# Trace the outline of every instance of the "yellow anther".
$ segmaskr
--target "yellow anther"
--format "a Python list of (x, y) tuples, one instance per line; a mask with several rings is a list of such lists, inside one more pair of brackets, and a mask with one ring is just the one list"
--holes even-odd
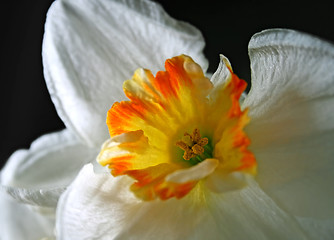
[(189, 160), (197, 155), (195, 154), (190, 150), (189, 151), (185, 151), (183, 157), (185, 160)]
[(204, 145), (208, 144), (208, 138), (203, 138), (201, 139), (196, 143), (201, 146), (206, 146)]
[(189, 147), (186, 143), (182, 141), (178, 141), (177, 143), (176, 141), (176, 145), (183, 150), (186, 151), (190, 148)]
[(199, 131), (196, 127), (193, 131), (192, 138), (193, 142), (194, 142), (198, 143), (201, 139), (201, 136)]
[(188, 160), (196, 156), (196, 155), (200, 155), (204, 153), (204, 148), (203, 148), (207, 143), (208, 145), (208, 139), (206, 138), (201, 138), (200, 131), (196, 127), (191, 135), (189, 133), (185, 132), (183, 137), (181, 141), (176, 142), (176, 146), (180, 148), (185, 151), (183, 157), (186, 160)]
[(199, 155), (203, 153), (204, 153), (204, 148), (198, 144), (194, 144), (196, 145), (192, 146), (192, 149), (193, 153), (197, 154), (195, 155)]

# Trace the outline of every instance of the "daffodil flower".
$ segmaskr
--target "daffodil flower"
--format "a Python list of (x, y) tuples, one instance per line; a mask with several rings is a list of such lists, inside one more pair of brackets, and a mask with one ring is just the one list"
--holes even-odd
[(122, 83), (139, 66), (157, 70), (162, 69), (164, 60), (183, 53), (191, 56), (203, 66), (207, 66), (207, 62), (202, 51), (204, 47), (204, 40), (200, 32), (191, 25), (174, 19), (167, 15), (159, 5), (145, 0), (94, 1), (84, 0), (57, 0), (52, 5), (47, 15), (42, 53), (45, 77), (48, 89), (57, 111), (66, 126), (65, 130), (43, 136), (33, 142), (29, 150), (19, 150), (12, 155), (1, 172), (0, 221), (0, 239), (37, 239), (54, 236), (55, 212), (59, 196), (78, 173), (85, 163), (94, 162), (102, 144), (109, 135), (105, 121), (105, 116), (112, 102), (122, 99)]
[[(76, 1), (64, 0), (55, 2), (49, 12), (43, 51), (46, 79), (50, 93), (59, 113), (68, 128), (64, 131), (45, 136), (35, 142), (29, 151), (20, 151), (14, 154), (2, 172), (1, 181), (4, 190), (18, 200), (40, 207), (39, 211), (52, 212), (61, 193), (84, 163), (89, 162), (109, 133), (111, 137), (103, 145), (97, 160), (112, 172), (98, 172), (98, 166), (85, 165), (73, 182), (62, 195), (58, 204), (56, 233), (58, 239), (332, 239), (334, 226), (333, 150), (331, 142), (333, 138), (334, 52), (333, 46), (316, 38), (290, 30), (268, 30), (252, 36), (249, 46), (252, 74), (251, 90), (240, 106), (238, 100), (246, 84), (233, 73), (230, 62), (224, 56), (210, 82), (205, 76), (206, 61), (201, 53), (203, 46), (202, 37), (196, 29), (170, 18), (155, 4), (144, 1)], [(5, 215), (20, 224), (33, 222), (21, 236), (14, 226), (5, 237), (15, 239), (41, 238), (40, 228), (51, 229), (52, 224), (31, 209), (7, 199), (1, 199), (2, 208), (9, 213)], [(122, 81), (129, 78), (134, 72), (133, 78), (124, 83), (124, 90), (130, 100), (117, 103), (109, 110), (107, 120), (108, 127), (104, 124), (106, 112), (115, 101), (127, 100), (121, 94)], [(166, 70), (153, 75), (150, 71), (163, 70), (163, 59), (167, 59)], [(11, 215), (22, 211), (30, 215)]]
[(97, 173), (91, 164), (85, 166), (71, 185), (61, 197), (57, 212), (57, 229), (60, 239), (267, 239), (333, 239), (334, 189), (331, 185), (333, 181), (333, 114), (331, 110), (333, 105), (334, 71), (334, 47), (314, 37), (290, 30), (276, 29), (261, 32), (253, 36), (249, 44), (252, 75), (252, 88), (240, 106), (239, 98), (246, 84), (234, 74), (228, 60), (223, 55), (217, 71), (209, 81), (199, 66), (190, 57), (183, 55), (168, 59), (165, 64), (165, 71), (158, 71), (155, 76), (147, 69), (136, 69), (132, 78), (124, 82), (124, 91), (129, 100), (114, 103), (106, 116), (110, 137), (103, 145), (97, 161), (109, 169), (111, 173)]

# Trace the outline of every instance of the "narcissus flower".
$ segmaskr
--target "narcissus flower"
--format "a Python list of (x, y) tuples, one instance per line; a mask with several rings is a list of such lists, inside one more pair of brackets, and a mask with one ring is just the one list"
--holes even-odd
[[(203, 54), (204, 41), (199, 31), (187, 24), (173, 20), (156, 4), (143, 0), (98, 1), (80, 0), (56, 0), (48, 14), (43, 45), (43, 60), (47, 85), (58, 112), (67, 129), (60, 132), (46, 135), (35, 141), (30, 149), (14, 153), (1, 173), (2, 192), (16, 199), (1, 198), (1, 239), (34, 239), (53, 236), (54, 212), (57, 205), (56, 234), (58, 239), (299, 239), (334, 239), (334, 233), (334, 173), (333, 149), (334, 130), (334, 46), (314, 37), (290, 30), (277, 29), (264, 31), (253, 36), (249, 44), (252, 75), (252, 87), (246, 98), (239, 99), (245, 85), (233, 72), (230, 64), (224, 56), (217, 70), (210, 80), (205, 77), (207, 64)], [(106, 168), (91, 164), (83, 165), (94, 160), (106, 138), (98, 159)], [(127, 99), (122, 94), (122, 83), (134, 73), (133, 78), (123, 84)], [(165, 72), (154, 73), (164, 69), (163, 63), (167, 59)], [(108, 111), (107, 126), (104, 118)]]
[(209, 81), (199, 66), (190, 57), (183, 55), (169, 59), (165, 63), (165, 71), (160, 71), (154, 76), (149, 70), (137, 69), (132, 78), (124, 83), (123, 88), (130, 101), (115, 102), (108, 112), (107, 121), (110, 137), (103, 145), (97, 160), (112, 173), (94, 172), (93, 165), (86, 165), (60, 199), (57, 214), (57, 229), (61, 239), (123, 239), (331, 239), (333, 235), (334, 191), (331, 185), (334, 165), (332, 144), (334, 115), (332, 111), (334, 80), (334, 47), (316, 38), (290, 30), (277, 29), (264, 31), (253, 36), (249, 45), (252, 74), (252, 89), (239, 106), (239, 99), (246, 83), (235, 75), (228, 60), (222, 56), (218, 69)]

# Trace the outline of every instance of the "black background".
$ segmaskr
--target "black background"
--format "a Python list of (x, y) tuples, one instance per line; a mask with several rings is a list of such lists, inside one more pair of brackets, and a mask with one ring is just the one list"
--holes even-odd
[[(1, 48), (0, 63), (1, 84), (0, 161), (2, 165), (14, 150), (21, 148), (28, 148), (31, 142), (41, 135), (64, 128), (62, 121), (58, 117), (45, 85), (42, 71), (41, 54), (41, 47), (46, 13), (53, 0), (24, 0), (1, 4)], [(214, 72), (218, 65), (219, 53), (226, 55), (231, 61), (234, 70), (242, 79), (250, 80), (249, 62), (247, 52), (248, 41), (253, 34), (264, 29), (278, 27), (295, 29), (315, 35), (334, 43), (334, 18), (333, 9), (329, 2), (317, 1), (277, 1), (273, 2), (267, 1), (212, 1), (204, 0), (200, 2), (192, 1), (176, 1), (166, 0), (159, 1), (170, 15), (177, 19), (189, 22), (201, 30), (206, 40), (205, 53), (210, 63), (209, 71)]]

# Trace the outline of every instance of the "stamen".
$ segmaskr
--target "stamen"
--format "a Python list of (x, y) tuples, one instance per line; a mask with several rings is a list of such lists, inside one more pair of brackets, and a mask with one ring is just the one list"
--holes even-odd
[(176, 145), (182, 149), (182, 150), (187, 151), (188, 151), (189, 147), (188, 146), (185, 142), (181, 141), (177, 141), (179, 142), (176, 142)]
[(192, 140), (197, 143), (198, 142), (202, 139), (201, 138), (200, 134), (199, 129), (195, 128), (193, 131)]
[(184, 136), (181, 141), (176, 142), (176, 146), (180, 148), (185, 151), (183, 157), (185, 160), (189, 160), (194, 157), (199, 157), (199, 159), (201, 159), (201, 155), (206, 152), (204, 146), (208, 144), (208, 138), (201, 138), (201, 137), (199, 129), (195, 128), (192, 134), (190, 134), (186, 132), (185, 131)]
[(195, 154), (199, 155), (203, 153), (204, 152), (204, 148), (198, 144), (194, 144), (196, 145), (192, 146), (192, 150)]

